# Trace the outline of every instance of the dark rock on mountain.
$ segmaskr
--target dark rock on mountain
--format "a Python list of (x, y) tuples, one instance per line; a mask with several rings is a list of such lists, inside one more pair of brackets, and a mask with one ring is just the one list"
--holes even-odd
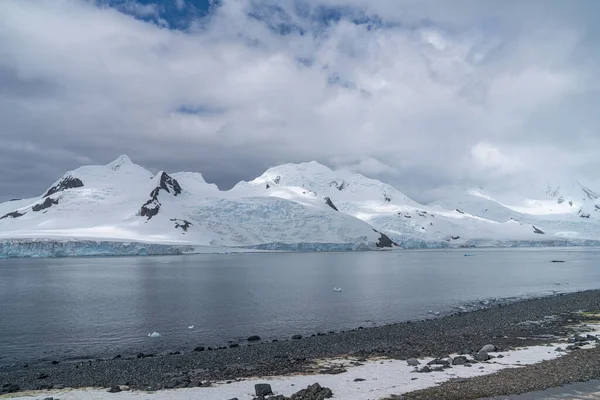
[(390, 197), (386, 194), (382, 195), (384, 196), (384, 201), (387, 202), (391, 202), (391, 197)]
[(334, 186), (339, 190), (341, 191), (345, 189), (348, 185), (348, 183), (347, 183), (343, 180), (340, 182), (339, 182), (335, 180), (329, 183), (330, 187), (333, 186)]
[(60, 203), (58, 199), (53, 199), (49, 197), (46, 197), (43, 203), (36, 204), (32, 206), (32, 211), (37, 212), (48, 208), (52, 206), (52, 205), (56, 205)]
[(21, 213), (17, 211), (16, 211), (5, 214), (4, 216), (0, 217), (0, 221), (1, 219), (10, 218), (17, 218), (22, 216), (26, 214), (27, 213)]
[(68, 175), (63, 179), (56, 185), (50, 188), (43, 197), (47, 197), (55, 193), (70, 189), (82, 187), (84, 186), (83, 182), (79, 179)]
[(176, 223), (175, 224), (175, 228), (180, 228), (185, 232), (187, 232), (192, 223), (186, 220), (176, 219), (177, 218), (173, 218), (169, 220)]
[(452, 241), (453, 240), (457, 240), (460, 239), (460, 236), (451, 236)]
[(143, 204), (140, 210), (140, 216), (145, 217), (149, 220), (159, 212), (161, 204), (158, 199), (161, 189), (175, 196), (182, 193), (182, 188), (176, 180), (164, 172), (162, 172), (160, 176), (160, 183), (150, 194), (150, 199)]
[(533, 229), (534, 229), (534, 233), (539, 234), (545, 234), (544, 232), (532, 225)]
[(177, 180), (174, 179), (164, 172), (162, 172), (160, 179), (160, 186), (156, 188), (162, 189), (176, 196), (182, 192), (182, 189)]
[(268, 188), (269, 190), (270, 186), (267, 182), (266, 187), (267, 190)]
[(380, 234), (380, 237), (376, 245), (377, 248), (390, 248), (396, 246), (398, 246), (398, 244), (394, 242), (386, 235), (374, 229), (372, 230)]
[(464, 212), (459, 209), (456, 209), (457, 212), (461, 214), (464, 214)]
[(140, 215), (149, 219), (158, 214), (161, 204), (158, 200), (157, 195), (152, 196), (156, 192), (156, 188), (151, 194), (151, 199), (144, 203), (140, 210)]
[(248, 336), (247, 341), (260, 341), (261, 339), (258, 335), (254, 335), (249, 337)]
[(281, 180), (281, 176), (278, 175), (273, 181), (274, 183), (278, 185), (279, 184)]
[(335, 205), (333, 203), (330, 198), (331, 197), (325, 197), (324, 199), (326, 204), (336, 211), (339, 211)]

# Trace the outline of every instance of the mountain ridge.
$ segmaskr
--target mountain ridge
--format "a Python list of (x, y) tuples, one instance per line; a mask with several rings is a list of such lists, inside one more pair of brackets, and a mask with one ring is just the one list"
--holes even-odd
[(392, 185), (352, 172), (332, 169), (314, 161), (296, 164), (284, 164), (270, 168), (253, 180), (240, 182), (230, 189), (223, 191), (205, 181), (201, 173), (187, 172), (168, 173), (164, 171), (154, 174), (122, 155), (106, 165), (83, 166), (67, 172), (38, 197), (0, 203), (0, 240), (46, 239), (139, 241), (148, 243), (211, 247), (295, 250), (371, 250), (381, 248), (419, 248), (528, 245), (540, 243), (588, 244), (600, 239), (600, 203), (594, 189), (577, 182), (567, 189), (540, 190), (539, 198), (497, 195), (480, 189), (459, 191), (446, 199), (424, 205), (414, 201)]

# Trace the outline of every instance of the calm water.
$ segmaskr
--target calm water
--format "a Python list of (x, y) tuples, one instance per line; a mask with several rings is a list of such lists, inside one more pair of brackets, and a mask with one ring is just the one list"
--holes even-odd
[[(339, 253), (206, 255), (170, 257), (18, 260), (0, 260), (0, 364), (27, 361), (93, 357), (131, 354), (141, 351), (154, 352), (189, 350), (196, 346), (226, 345), (229, 340), (238, 341), (256, 333), (264, 339), (285, 338), (297, 333), (308, 335), (321, 331), (338, 330), (429, 317), (428, 311), (453, 312), (456, 306), (480, 307), (484, 299), (525, 297), (600, 287), (600, 249), (535, 249), (531, 250), (468, 250), (474, 257), (464, 257), (465, 251), (422, 251)], [(146, 335), (158, 331), (163, 337), (152, 339)], [(342, 293), (333, 292), (333, 287), (343, 287)], [(566, 263), (550, 263), (554, 259), (566, 260)]]

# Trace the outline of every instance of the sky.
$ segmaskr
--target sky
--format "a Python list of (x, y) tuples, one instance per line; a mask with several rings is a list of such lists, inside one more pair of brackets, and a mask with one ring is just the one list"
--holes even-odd
[(2, 0), (0, 10), (0, 200), (39, 195), (65, 172), (85, 164), (105, 164), (122, 154), (153, 171), (196, 171), (223, 189), (258, 176), (268, 167), (289, 162), (317, 161), (334, 168), (347, 169), (388, 182), (420, 202), (429, 202), (443, 196), (453, 187), (495, 187), (497, 191), (544, 181), (599, 180), (600, 162), (600, 28), (596, 22), (600, 3), (594, 0), (452, 0), (183, 0), (145, 1), (123, 0)]

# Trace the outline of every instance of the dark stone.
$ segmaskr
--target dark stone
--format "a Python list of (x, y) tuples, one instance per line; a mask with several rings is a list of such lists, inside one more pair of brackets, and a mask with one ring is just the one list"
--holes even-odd
[(174, 218), (170, 219), (170, 221), (175, 222), (175, 229), (180, 228), (185, 232), (187, 232), (189, 227), (193, 224), (192, 223), (186, 220), (182, 220)]
[(55, 193), (70, 189), (82, 187), (84, 186), (83, 182), (79, 179), (73, 177), (69, 175), (63, 179), (56, 185), (50, 188), (43, 197), (47, 197)]
[(112, 358), (114, 359), (119, 359), (123, 356), (119, 355), (117, 355)]
[(204, 351), (205, 349), (205, 347), (201, 346), (199, 346), (193, 349), (195, 350), (192, 351), (199, 352)]
[(464, 212), (459, 209), (456, 209), (457, 212), (461, 214), (464, 214)]
[(545, 234), (544, 232), (532, 225), (533, 229), (534, 229), (534, 233), (539, 234)]
[(347, 372), (347, 370), (343, 368), (329, 368), (331, 369), (321, 370), (320, 372), (321, 374), (325, 374), (334, 375), (341, 374)]
[(432, 371), (428, 366), (423, 366), (423, 367), (417, 370), (417, 372), (422, 373), (428, 373)]
[(406, 361), (409, 366), (416, 366), (420, 364), (420, 363), (417, 359), (413, 358), (410, 358), (406, 360)]
[(239, 344), (235, 343), (233, 343), (229, 345), (229, 348), (235, 348), (239, 347)]
[(259, 341), (262, 339), (257, 335), (253, 335), (249, 337), (248, 336), (247, 341), (253, 342), (251, 341)]
[(333, 203), (330, 198), (331, 197), (325, 197), (324, 199), (326, 204), (336, 211), (339, 211), (335, 205)]
[(479, 351), (476, 355), (475, 353), (474, 359), (478, 361), (486, 361), (490, 359), (490, 357), (486, 351)]
[(317, 383), (316, 383), (309, 386), (305, 389), (303, 389), (292, 395), (290, 399), (293, 400), (318, 400), (327, 399), (333, 397), (333, 393), (332, 393), (331, 389), (322, 387)]
[(145, 217), (149, 220), (159, 212), (161, 205), (160, 201), (158, 200), (158, 196), (161, 190), (163, 190), (175, 196), (182, 193), (181, 187), (177, 181), (164, 172), (162, 172), (159, 185), (150, 193), (150, 199), (143, 204), (140, 210), (140, 216)]
[(58, 363), (60, 362), (55, 360), (51, 362), (54, 366), (55, 365), (60, 364)]
[(58, 199), (53, 199), (49, 197), (47, 197), (44, 201), (44, 202), (40, 204), (36, 204), (32, 206), (32, 211), (37, 212), (48, 208), (52, 206), (52, 205), (56, 205), (60, 203)]
[(452, 240), (456, 240), (460, 239), (460, 236), (451, 236)]
[(565, 261), (563, 260), (553, 260), (550, 262), (555, 263), (565, 263)]
[(11, 218), (17, 218), (22, 216), (26, 214), (27, 213), (21, 213), (17, 211), (16, 211), (5, 214), (1, 217), (0, 218), (0, 219)]
[(355, 377), (354, 382), (361, 382), (366, 380), (363, 378), (356, 378)]
[(298, 340), (302, 339), (302, 335), (297, 334), (295, 335), (294, 335), (290, 338), (294, 340)]
[(266, 396), (272, 394), (273, 394), (271, 386), (268, 384), (262, 383), (260, 384), (255, 384), (254, 389), (255, 387), (255, 395), (258, 396)]
[(114, 385), (109, 388), (107, 392), (110, 393), (116, 393), (121, 392), (121, 390), (119, 386), (115, 385)]
[(49, 377), (49, 375), (45, 373), (40, 373), (42, 374), (38, 375), (37, 379), (45, 379)]
[(331, 186), (329, 187), (334, 186), (339, 190), (341, 191), (347, 187), (348, 187), (348, 185), (343, 179), (341, 183), (339, 183), (335, 180), (328, 184)]
[(372, 230), (380, 234), (380, 237), (376, 245), (377, 248), (391, 248), (395, 246), (399, 246), (394, 242), (386, 235), (377, 231), (377, 230), (374, 229)]
[(182, 189), (177, 180), (174, 179), (164, 172), (162, 172), (160, 180), (160, 188), (176, 196), (182, 193)]

